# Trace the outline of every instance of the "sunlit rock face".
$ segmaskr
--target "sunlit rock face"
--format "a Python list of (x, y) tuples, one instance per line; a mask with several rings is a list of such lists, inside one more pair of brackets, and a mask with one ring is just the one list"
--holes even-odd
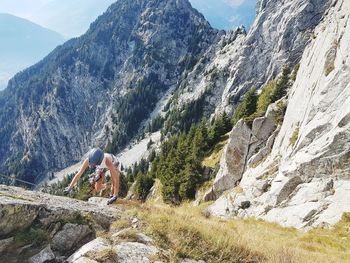
[[(315, 29), (313, 38), (303, 53), (297, 78), (289, 93), (287, 110), (283, 124), (274, 142), (271, 153), (267, 155), (264, 161), (256, 167), (247, 166), (239, 185), (241, 191), (232, 191), (223, 196), (211, 207), (211, 211), (215, 214), (223, 216), (236, 216), (243, 217), (252, 216), (281, 223), (282, 225), (303, 228), (319, 226), (328, 226), (336, 223), (341, 217), (343, 213), (349, 211), (350, 203), (350, 179), (349, 175), (350, 153), (350, 46), (350, 22), (349, 17), (350, 3), (343, 1), (335, 1), (325, 14), (323, 19)], [(242, 209), (241, 203), (248, 201), (250, 205)]]

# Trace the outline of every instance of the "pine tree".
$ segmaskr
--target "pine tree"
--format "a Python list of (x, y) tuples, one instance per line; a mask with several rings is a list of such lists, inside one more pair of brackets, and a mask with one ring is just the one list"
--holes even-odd
[(286, 95), (289, 87), (290, 75), (290, 70), (288, 67), (284, 67), (282, 71), (282, 76), (278, 79), (276, 87), (271, 97), (272, 103), (278, 100)]
[(242, 102), (239, 105), (236, 110), (232, 119), (232, 124), (235, 125), (240, 119), (248, 117), (254, 113), (255, 113), (256, 110), (257, 98), (256, 90), (257, 89), (253, 88), (247, 92), (244, 97)]
[(259, 96), (257, 103), (257, 113), (258, 117), (263, 116), (265, 113), (268, 107), (272, 102), (273, 98), (272, 98), (276, 88), (277, 84), (277, 82), (275, 81), (270, 81), (270, 82), (266, 84), (266, 85), (262, 90), (261, 94)]

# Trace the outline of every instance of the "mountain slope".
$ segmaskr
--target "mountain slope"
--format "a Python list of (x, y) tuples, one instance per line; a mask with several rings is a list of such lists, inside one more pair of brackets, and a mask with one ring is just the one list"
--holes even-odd
[(0, 31), (0, 62), (1, 60), (0, 69), (0, 89), (5, 87), (9, 78), (13, 76), (17, 72), (32, 64), (36, 63), (54, 49), (57, 45), (62, 44), (64, 40), (62, 36), (55, 32), (42, 27), (27, 20), (7, 14), (0, 14), (0, 22), (1, 26)]
[(49, 169), (63, 168), (79, 159), (93, 145), (106, 146), (114, 152), (121, 148), (132, 136), (136, 134), (141, 123), (152, 112), (157, 102), (166, 91), (175, 87), (183, 72), (193, 66), (205, 50), (217, 40), (218, 32), (211, 28), (203, 16), (193, 9), (187, 0), (153, 1), (142, 0), (134, 1), (117, 1), (97, 20), (93, 23), (87, 33), (79, 38), (71, 40), (59, 47), (42, 61), (14, 77), (10, 82), (8, 88), (0, 95), (0, 157), (0, 168), (7, 173), (12, 172), (29, 181), (35, 181)]

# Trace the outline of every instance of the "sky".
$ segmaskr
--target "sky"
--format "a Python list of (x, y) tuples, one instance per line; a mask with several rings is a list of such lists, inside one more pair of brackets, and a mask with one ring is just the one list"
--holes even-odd
[(190, 0), (193, 7), (194, 7), (202, 13), (213, 27), (226, 30), (234, 28), (243, 24), (248, 30), (255, 19), (255, 12), (256, 0)]
[[(54, 30), (68, 38), (77, 36), (87, 29), (91, 19), (96, 16), (96, 12), (102, 12), (115, 0), (0, 0), (0, 13), (9, 13), (20, 17), (25, 18), (50, 29)], [(242, 24), (248, 29), (255, 18), (255, 6), (256, 0), (190, 0), (192, 6), (202, 13), (213, 27), (226, 30), (231, 29)], [(76, 14), (75, 18), (82, 16), (82, 11), (92, 14), (83, 14), (87, 17), (78, 25), (73, 25), (69, 19)], [(64, 20), (64, 15), (61, 17), (57, 17), (57, 14), (49, 14), (60, 11), (68, 17)], [(99, 10), (91, 10), (91, 6), (96, 7), (96, 2), (99, 2)], [(84, 3), (90, 8), (78, 8)], [(65, 9), (68, 5), (70, 10)]]

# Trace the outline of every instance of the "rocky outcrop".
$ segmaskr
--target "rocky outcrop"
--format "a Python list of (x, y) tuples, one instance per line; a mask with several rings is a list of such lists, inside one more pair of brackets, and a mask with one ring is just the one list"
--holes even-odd
[(276, 134), (277, 125), (275, 120), (275, 116), (277, 109), (277, 104), (281, 101), (278, 101), (268, 107), (267, 111), (264, 117), (261, 117), (254, 120), (251, 128), (241, 119), (233, 128), (230, 134), (229, 140), (225, 148), (220, 161), (220, 168), (212, 187), (205, 196), (208, 201), (210, 197), (216, 199), (225, 191), (231, 189), (239, 183), (248, 165), (248, 164), (253, 166), (258, 163), (270, 153)]
[[(32, 263), (60, 262), (79, 263), (108, 263), (115, 262), (124, 263), (169, 262), (169, 256), (171, 252), (159, 247), (153, 239), (142, 232), (143, 222), (138, 218), (129, 216), (120, 210), (117, 205), (111, 207), (106, 205), (106, 198), (92, 198), (88, 202), (78, 201), (73, 199), (28, 191), (18, 188), (0, 185), (0, 222), (7, 226), (11, 225), (11, 231), (9, 227), (0, 234), (0, 244), (1, 262), (12, 263), (21, 263), (25, 262)], [(30, 224), (19, 224), (17, 218), (26, 219), (26, 213), (31, 212), (36, 215)], [(178, 262), (206, 263), (205, 262), (179, 258)], [(25, 206), (27, 210), (12, 209)], [(122, 217), (123, 221), (120, 225), (118, 220)]]
[[(281, 223), (282, 225), (303, 228), (333, 225), (339, 220), (344, 212), (350, 211), (350, 179), (349, 175), (350, 159), (350, 56), (350, 2), (342, 1), (334, 1), (323, 21), (316, 28), (314, 32), (314, 38), (304, 51), (299, 70), (296, 80), (289, 94), (288, 105), (283, 124), (274, 142), (271, 153), (255, 167), (248, 167), (242, 177), (240, 184), (241, 192), (233, 191), (221, 197), (211, 208), (212, 213), (222, 216), (234, 216), (245, 217), (250, 216)], [(242, 208), (241, 203), (249, 200), (251, 206)]]
[(220, 161), (220, 169), (217, 175), (213, 184), (213, 190), (218, 197), (223, 192), (234, 187), (236, 183), (240, 180), (245, 168), (246, 159), (249, 149), (252, 133), (250, 128), (241, 120), (235, 126), (232, 131), (230, 135), (229, 141), (223, 152), (223, 156)]
[(119, 219), (122, 212), (116, 208), (110, 208), (105, 205), (102, 210), (100, 205), (74, 200), (69, 198), (54, 196), (37, 192), (32, 192), (24, 190), (20, 188), (4, 186), (0, 185), (0, 222), (1, 226), (0, 237), (0, 248), (3, 262), (23, 262), (26, 260), (37, 263), (47, 262), (54, 259), (65, 258), (84, 244), (95, 238), (97, 231), (108, 230), (111, 223)]

